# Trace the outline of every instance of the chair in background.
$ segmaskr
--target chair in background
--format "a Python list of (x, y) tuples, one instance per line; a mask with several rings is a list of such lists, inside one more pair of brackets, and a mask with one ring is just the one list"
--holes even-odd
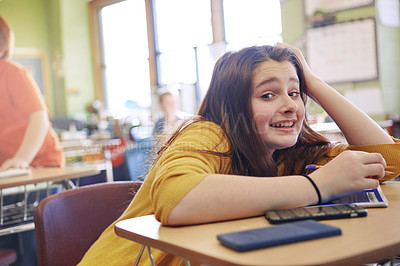
[(154, 147), (154, 143), (152, 139), (147, 139), (145, 140), (137, 141), (133, 147), (127, 147), (124, 152), (124, 163), (126, 170), (126, 172), (131, 180), (138, 180), (138, 179), (143, 181), (149, 169), (152, 162), (152, 152)]
[(74, 125), (78, 131), (82, 130), (84, 129), (86, 125), (81, 121), (74, 119), (73, 119), (66, 117), (55, 117), (50, 120), (54, 128), (61, 130), (69, 130), (72, 125)]
[(39, 265), (76, 265), (82, 258), (85, 253), (107, 227), (121, 215), (133, 198), (135, 194), (141, 185), (141, 182), (117, 182), (96, 184), (65, 191), (48, 197), (41, 201), (35, 210), (34, 215), (38, 261)]

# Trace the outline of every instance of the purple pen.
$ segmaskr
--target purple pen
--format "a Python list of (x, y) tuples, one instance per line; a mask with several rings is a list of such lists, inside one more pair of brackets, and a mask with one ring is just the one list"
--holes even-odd
[(307, 165), (305, 168), (305, 169), (310, 171), (314, 171), (322, 167), (323, 166), (321, 166), (314, 164), (309, 164), (311, 165)]
[[(311, 164), (310, 165), (306, 165), (305, 170), (314, 171), (324, 166), (321, 165)], [(385, 171), (385, 175), (395, 175), (396, 173), (389, 171)]]

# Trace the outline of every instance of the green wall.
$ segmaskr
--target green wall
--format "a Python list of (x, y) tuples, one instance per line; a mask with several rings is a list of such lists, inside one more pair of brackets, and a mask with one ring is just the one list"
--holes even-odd
[[(372, 87), (380, 87), (382, 91), (383, 101), (385, 114), (373, 118), (378, 119), (384, 119), (384, 115), (400, 114), (400, 46), (400, 27), (389, 27), (381, 24), (377, 15), (378, 12), (374, 6), (367, 6), (339, 12), (335, 15), (338, 21), (344, 21), (368, 17), (376, 17), (378, 63), (379, 79), (366, 82), (358, 82), (342, 84), (334, 84), (333, 87), (342, 93), (347, 89), (356, 89)], [(304, 20), (304, 15), (303, 0), (287, 0), (282, 2), (282, 16), (283, 32), (282, 34), (284, 42), (297, 45), (304, 48), (305, 42), (304, 34), (307, 27), (311, 27)]]
[(291, 0), (289, 1), (284, 1), (282, 5), (282, 12), (281, 16), (282, 20), (282, 35), (283, 41), (289, 44), (294, 44), (299, 42), (303, 38), (305, 29), (305, 23), (303, 13), (303, 0)]
[(90, 35), (88, 1), (76, 0), (61, 0), (61, 17), (63, 48), (64, 53), (65, 81), (66, 95), (68, 110), (68, 114), (75, 116), (79, 116), (88, 104), (94, 101), (95, 96), (90, 40)]
[(15, 33), (16, 37), (15, 43), (16, 47), (34, 47), (44, 51), (48, 49), (47, 38), (48, 40), (46, 26), (48, 22), (46, 14), (46, 0), (37, 0), (33, 1), (29, 0), (2, 0), (0, 3), (0, 15), (2, 15), (12, 27)]
[(400, 43), (400, 28), (385, 26), (378, 22), (377, 25), (377, 30), (378, 46), (380, 81), (382, 89), (385, 110), (388, 114), (392, 114), (395, 116), (400, 114)]
[(48, 80), (50, 95), (46, 95), (50, 100), (46, 99), (53, 117), (59, 116), (80, 117), (85, 114), (85, 107), (93, 101), (95, 96), (91, 55), (89, 23), (88, 1), (76, 0), (3, 0), (0, 3), (0, 14), (9, 22), (15, 33), (16, 39), (15, 46), (16, 50), (36, 51), (46, 55), (45, 71), (49, 73)]

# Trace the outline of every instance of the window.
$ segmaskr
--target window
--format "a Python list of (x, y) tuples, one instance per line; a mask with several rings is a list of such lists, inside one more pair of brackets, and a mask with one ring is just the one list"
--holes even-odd
[(199, 47), (198, 52), (198, 61), (199, 71), (198, 76), (199, 90), (198, 94), (202, 98), (205, 94), (208, 88), (211, 78), (213, 67), (217, 59), (227, 50), (238, 50), (244, 47), (253, 45), (274, 44), (277, 42), (282, 42), (282, 30), (280, 0), (223, 0), (223, 10), (225, 33), (225, 39), (226, 43), (218, 43), (211, 45)]
[(280, 0), (244, 0), (240, 1), (234, 0), (224, 0), (223, 4), (224, 12), (226, 42), (229, 44), (228, 49), (235, 50), (251, 45), (272, 44), (282, 41), (282, 30)]
[[(282, 41), (282, 33), (280, 0), (127, 0), (123, 1), (115, 0), (91, 0), (91, 6), (95, 2), (101, 5), (109, 4), (99, 10), (99, 30), (102, 42), (101, 52), (102, 70), (102, 80), (98, 82), (104, 87), (104, 100), (112, 115), (123, 115), (127, 111), (126, 102), (130, 102), (130, 106), (137, 104), (141, 107), (151, 107), (151, 88), (171, 85), (175, 88), (185, 88), (183, 94), (195, 96), (195, 101), (182, 99), (190, 108), (184, 111), (196, 110), (198, 104), (206, 93), (211, 77), (213, 67), (217, 59), (227, 50), (237, 50), (246, 46), (258, 44), (272, 44), (278, 41)], [(147, 25), (146, 18), (146, 7), (148, 17), (151, 13), (153, 25)], [(213, 26), (219, 28), (214, 30), (214, 41), (213, 38)], [(152, 41), (148, 46), (148, 37)], [(210, 12), (212, 4), (214, 12)], [(215, 13), (215, 5), (219, 11)], [(222, 16), (217, 20), (214, 16)], [(96, 80), (100, 79), (96, 73)]]
[(147, 32), (145, 2), (137, 0), (135, 1), (125, 1), (103, 7), (100, 11), (100, 15), (103, 50), (103, 84), (105, 92), (105, 97), (106, 105), (111, 114), (117, 116), (125, 115), (129, 112), (129, 108), (136, 106), (141, 107), (149, 107), (151, 104), (151, 92), (150, 87), (149, 64), (148, 60), (149, 54)]
[(157, 42), (157, 58), (159, 74), (158, 80), (159, 85), (163, 85), (173, 83), (181, 83), (192, 84), (197, 82), (196, 73), (196, 52), (195, 47), (212, 43), (211, 10), (210, 1), (200, 0), (155, 0), (155, 14)]

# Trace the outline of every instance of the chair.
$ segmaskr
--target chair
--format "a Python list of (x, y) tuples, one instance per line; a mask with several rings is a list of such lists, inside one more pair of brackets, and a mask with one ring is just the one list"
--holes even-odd
[(138, 179), (143, 181), (147, 173), (152, 162), (152, 155), (153, 157), (152, 151), (154, 147), (154, 141), (151, 139), (143, 139), (136, 142), (133, 147), (127, 147), (124, 152), (124, 158), (125, 172), (127, 173), (131, 180), (136, 180)]
[(17, 258), (17, 254), (15, 250), (9, 249), (0, 249), (0, 266), (4, 266), (9, 265), (15, 262), (16, 262)]
[(84, 129), (86, 125), (85, 124), (84, 122), (66, 117), (55, 117), (50, 120), (53, 126), (54, 127), (60, 130), (69, 130), (71, 125), (74, 124), (77, 130), (79, 131)]
[(126, 208), (141, 185), (141, 182), (123, 181), (125, 182), (117, 182), (96, 184), (65, 191), (48, 197), (42, 200), (34, 211), (34, 221), (35, 225), (38, 261), (39, 265), (76, 265), (82, 258), (91, 245), (95, 242), (105, 228), (118, 218)]
[(135, 180), (139, 178), (143, 181), (148, 170), (149, 166), (151, 163), (148, 158), (149, 155), (151, 151), (151, 149), (139, 148), (134, 148), (132, 149), (127, 149), (124, 153), (124, 158), (125, 172), (127, 172), (130, 179), (131, 180)]

